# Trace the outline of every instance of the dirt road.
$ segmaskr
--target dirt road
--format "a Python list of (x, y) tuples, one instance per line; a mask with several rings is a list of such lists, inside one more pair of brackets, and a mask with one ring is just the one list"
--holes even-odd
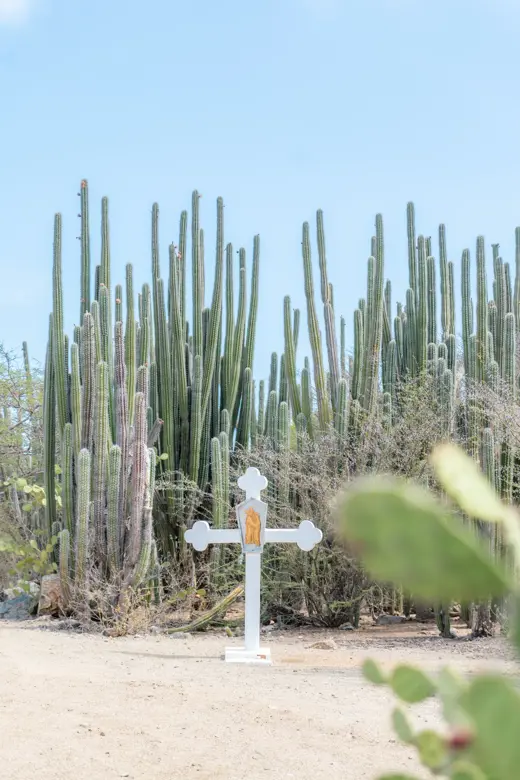
[[(290, 634), (276, 632), (268, 636), (275, 664), (268, 668), (224, 664), (220, 656), (228, 641), (224, 636), (150, 637), (117, 639), (47, 630), (28, 625), (0, 624), (0, 779), (21, 780), (36, 776), (41, 780), (112, 780), (120, 777), (135, 780), (216, 780), (286, 780), (359, 780), (375, 778), (383, 771), (404, 769), (424, 778), (410, 751), (395, 740), (389, 725), (392, 697), (364, 682), (357, 669), (368, 654), (390, 665), (403, 661), (421, 663), (432, 670), (447, 663), (465, 673), (492, 668), (512, 672), (516, 670), (511, 656), (500, 639), (453, 643), (416, 630), (413, 636), (409, 630)], [(437, 722), (435, 703), (428, 702), (418, 710), (417, 721), (422, 727)], [(337, 643), (337, 649), (311, 649), (310, 645), (329, 636)]]

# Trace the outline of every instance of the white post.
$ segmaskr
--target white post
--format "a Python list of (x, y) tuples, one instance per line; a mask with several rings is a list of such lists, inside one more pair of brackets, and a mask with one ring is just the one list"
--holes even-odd
[(245, 574), (245, 650), (252, 653), (257, 653), (260, 649), (260, 609), (261, 603), (260, 596), (261, 574), (261, 555), (246, 553)]

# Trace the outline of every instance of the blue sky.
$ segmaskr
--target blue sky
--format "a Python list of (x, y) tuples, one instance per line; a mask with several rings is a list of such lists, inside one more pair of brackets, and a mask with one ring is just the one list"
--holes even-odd
[(181, 4), (170, 0), (0, 0), (0, 341), (15, 350), (27, 338), (33, 357), (43, 359), (51, 297), (52, 224), (54, 211), (63, 212), (66, 325), (71, 334), (79, 306), (78, 188), (82, 176), (90, 181), (94, 257), (99, 249), (99, 200), (105, 193), (110, 199), (113, 281), (124, 281), (124, 264), (133, 262), (138, 284), (150, 278), (149, 225), (152, 202), (160, 202), (163, 263), (169, 241), (177, 237), (179, 212), (189, 207), (192, 189), (202, 192), (202, 219), (207, 235), (208, 280), (211, 276), (215, 198), (222, 194), (226, 204), (226, 239), (251, 251), (254, 233), (262, 234), (260, 306), (255, 374), (266, 374), (271, 350), (282, 348), (282, 295), (291, 293), (293, 305), (305, 306), (300, 250), (301, 223), (322, 207), (325, 213), (330, 279), (335, 285), (336, 312), (345, 315), (351, 332), (352, 312), (365, 287), (365, 271), (375, 213), (384, 214), (386, 234), (386, 274), (393, 281), (394, 299), (403, 299), (407, 283), (405, 214), (407, 200), (415, 200), (419, 231), (435, 236), (439, 221), (447, 224), (449, 254), (459, 273), (461, 249), (474, 244), (477, 233), (501, 245), (504, 259), (513, 261), (514, 229), (520, 222), (520, 104), (518, 100), (520, 8), (514, 0), (261, 0), (193, 0)]

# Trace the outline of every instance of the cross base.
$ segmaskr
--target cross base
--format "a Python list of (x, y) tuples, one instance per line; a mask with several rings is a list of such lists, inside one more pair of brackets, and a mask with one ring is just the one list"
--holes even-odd
[(225, 661), (231, 663), (238, 663), (260, 665), (272, 665), (270, 648), (260, 648), (257, 650), (249, 650), (243, 647), (228, 647), (225, 651)]

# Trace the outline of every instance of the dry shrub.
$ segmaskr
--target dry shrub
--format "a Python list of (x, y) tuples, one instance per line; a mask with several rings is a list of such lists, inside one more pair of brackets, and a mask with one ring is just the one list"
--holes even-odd
[[(340, 439), (334, 430), (319, 435), (313, 440), (306, 436), (299, 440), (299, 446), (284, 452), (267, 438), (258, 439), (254, 451), (236, 451), (233, 466), (233, 485), (248, 466), (255, 466), (269, 479), (269, 486), (262, 496), (268, 503), (268, 522), (270, 527), (297, 527), (302, 520), (311, 519), (323, 531), (324, 541), (310, 553), (303, 553), (294, 545), (267, 545), (263, 558), (264, 618), (334, 627), (349, 622), (357, 625), (361, 608), (374, 616), (383, 611), (401, 611), (403, 594), (388, 586), (371, 581), (353, 552), (337, 539), (333, 519), (333, 503), (338, 492), (352, 479), (370, 473), (393, 474), (434, 486), (428, 459), (432, 448), (448, 434), (460, 440), (464, 433), (457, 424), (457, 415), (461, 414), (462, 398), (455, 399), (452, 417), (449, 421), (439, 408), (436, 384), (429, 376), (417, 380), (409, 380), (398, 388), (392, 426), (385, 425), (382, 414), (362, 420), (359, 432), (350, 431), (345, 441)], [(235, 488), (234, 501), (242, 501), (243, 495)], [(295, 444), (296, 432), (292, 430), (292, 439)], [(520, 414), (518, 430), (520, 436)]]
[[(270, 527), (296, 527), (304, 520), (311, 520), (323, 531), (324, 541), (311, 552), (303, 552), (294, 544), (266, 545), (263, 557), (263, 600), (264, 618), (281, 620), (286, 623), (336, 627), (348, 622), (357, 623), (362, 598), (370, 585), (362, 568), (349, 550), (336, 542), (331, 513), (332, 502), (348, 475), (348, 461), (338, 444), (337, 436), (332, 432), (313, 441), (306, 437), (298, 450), (278, 451), (265, 439), (258, 442), (254, 452), (237, 452), (234, 465), (234, 483), (247, 467), (255, 466), (269, 479), (269, 485), (262, 498), (268, 502), (268, 522)], [(244, 497), (237, 490), (236, 502)]]

